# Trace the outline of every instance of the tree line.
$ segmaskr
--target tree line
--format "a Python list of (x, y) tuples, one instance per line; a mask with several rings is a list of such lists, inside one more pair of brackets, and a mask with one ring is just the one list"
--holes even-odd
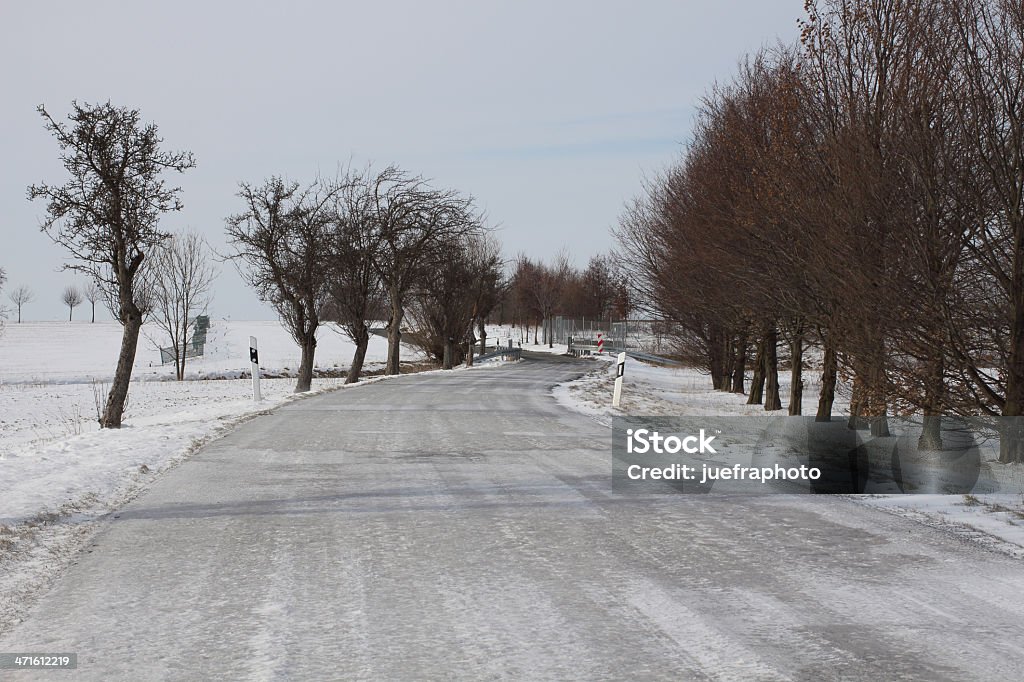
[[(436, 188), (427, 180), (391, 165), (379, 171), (369, 166), (361, 170), (348, 169), (332, 179), (320, 178), (305, 184), (274, 176), (259, 184), (240, 183), (241, 211), (225, 219), (231, 259), (261, 299), (273, 306), (302, 352), (295, 391), (310, 390), (318, 330), (330, 322), (351, 338), (357, 348), (345, 382), (359, 381), (369, 341), (371, 320), (385, 320), (388, 339), (386, 374), (399, 374), (402, 335), (446, 369), (472, 358), (473, 325), (483, 330), (485, 320), (507, 291), (500, 247), (473, 199), (454, 190)], [(152, 318), (169, 337), (178, 380), (183, 379), (190, 321), (208, 306), (214, 274), (203, 239), (192, 233), (172, 234), (159, 227), (162, 216), (182, 209), (181, 189), (167, 184), (166, 173), (182, 173), (196, 166), (191, 151), (165, 151), (155, 123), (143, 123), (139, 110), (111, 105), (73, 102), (67, 122), (57, 121), (42, 105), (37, 109), (57, 142), (68, 179), (61, 185), (42, 183), (28, 187), (28, 199), (45, 201), (42, 230), (72, 255), (66, 268), (88, 276), (87, 298), (101, 297), (124, 329), (116, 370), (99, 422), (103, 428), (120, 428), (142, 323)], [(78, 287), (68, 287), (61, 297), (72, 315), (84, 296)], [(22, 287), (10, 294), (19, 310), (33, 299), (32, 291)], [(407, 333), (407, 315), (416, 331)]]
[[(275, 176), (258, 185), (242, 183), (238, 195), (245, 208), (227, 219), (227, 236), (240, 271), (262, 300), (272, 304), (301, 350), (296, 392), (310, 390), (319, 327), (328, 322), (334, 322), (357, 346), (345, 383), (358, 382), (369, 341), (371, 320), (386, 320), (388, 347), (385, 374), (399, 374), (403, 335), (447, 370), (471, 353), (471, 334), (474, 323), (485, 320), (502, 289), (503, 267), (499, 245), (485, 227), (485, 218), (471, 199), (453, 190), (436, 188), (425, 179), (391, 165), (383, 169), (348, 169), (332, 179), (321, 178), (305, 184)], [(412, 318), (415, 333), (405, 332), (406, 315)]]
[[(713, 86), (703, 101), (692, 138), (679, 162), (654, 179), (624, 212), (615, 233), (624, 256), (637, 269), (636, 293), (649, 309), (674, 323), (681, 354), (706, 368), (716, 389), (743, 393), (746, 368), (754, 369), (748, 402), (782, 410), (778, 378), (780, 353), (792, 368), (788, 413), (803, 414), (803, 374), (812, 347), (822, 362), (822, 382), (815, 418), (830, 420), (839, 379), (852, 381), (851, 423), (884, 435), (889, 413), (924, 413), (923, 446), (941, 448), (940, 416), (977, 414), (1021, 416), (1024, 406), (1024, 4), (1008, 0), (808, 0), (798, 43), (747, 56), (730, 82)], [(1024, 461), (1020, 441), (1003, 438), (1002, 461)]]
[(611, 254), (594, 255), (582, 269), (573, 266), (565, 249), (548, 262), (520, 254), (512, 261), (507, 285), (493, 314), (495, 320), (503, 324), (507, 322), (523, 328), (527, 339), (532, 335), (534, 344), (544, 343), (550, 346), (555, 342), (551, 325), (555, 316), (606, 322), (612, 319), (624, 319), (632, 308), (626, 276)]

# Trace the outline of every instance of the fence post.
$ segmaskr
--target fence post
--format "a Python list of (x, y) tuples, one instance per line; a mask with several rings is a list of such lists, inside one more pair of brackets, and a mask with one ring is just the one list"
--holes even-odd
[(260, 375), (258, 353), (257, 342), (256, 337), (250, 335), (250, 353), (251, 371), (253, 395), (254, 402), (260, 402), (262, 399), (260, 387)]

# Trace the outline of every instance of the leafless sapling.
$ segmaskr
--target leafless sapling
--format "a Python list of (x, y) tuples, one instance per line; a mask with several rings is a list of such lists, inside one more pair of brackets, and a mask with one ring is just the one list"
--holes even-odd
[(83, 299), (81, 291), (77, 286), (72, 284), (65, 287), (62, 293), (61, 301), (69, 307), (69, 322), (72, 321), (73, 309), (82, 303)]
[(21, 324), (22, 318), (22, 307), (34, 300), (34, 292), (28, 287), (24, 285), (20, 285), (12, 290), (7, 296), (15, 306), (17, 313), (17, 322)]
[(190, 333), (196, 317), (206, 311), (210, 301), (212, 286), (216, 273), (208, 260), (206, 243), (198, 234), (191, 232), (173, 236), (152, 254), (150, 265), (152, 300), (152, 318), (165, 337), (169, 339), (175, 366), (175, 374), (178, 381), (184, 380)]

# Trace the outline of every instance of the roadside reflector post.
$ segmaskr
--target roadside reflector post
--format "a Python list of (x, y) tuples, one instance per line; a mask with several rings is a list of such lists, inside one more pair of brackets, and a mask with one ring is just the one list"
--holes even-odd
[(251, 371), (253, 395), (254, 402), (260, 402), (262, 399), (260, 387), (260, 376), (258, 352), (257, 340), (255, 336), (250, 336), (250, 353)]
[(616, 368), (616, 377), (614, 387), (612, 406), (617, 408), (620, 404), (623, 379), (626, 355), (624, 351), (618, 354)]
[(603, 354), (603, 349), (604, 343), (603, 334), (598, 332), (597, 337), (597, 350), (599, 354)]

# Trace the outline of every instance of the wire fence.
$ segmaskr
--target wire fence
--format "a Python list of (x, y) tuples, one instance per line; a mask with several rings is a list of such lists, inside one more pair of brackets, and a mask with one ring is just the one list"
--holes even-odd
[(551, 320), (552, 342), (559, 344), (568, 344), (571, 337), (576, 344), (596, 344), (599, 333), (606, 347), (660, 354), (670, 350), (666, 323), (660, 320), (640, 319), (619, 319), (571, 318), (556, 316)]

